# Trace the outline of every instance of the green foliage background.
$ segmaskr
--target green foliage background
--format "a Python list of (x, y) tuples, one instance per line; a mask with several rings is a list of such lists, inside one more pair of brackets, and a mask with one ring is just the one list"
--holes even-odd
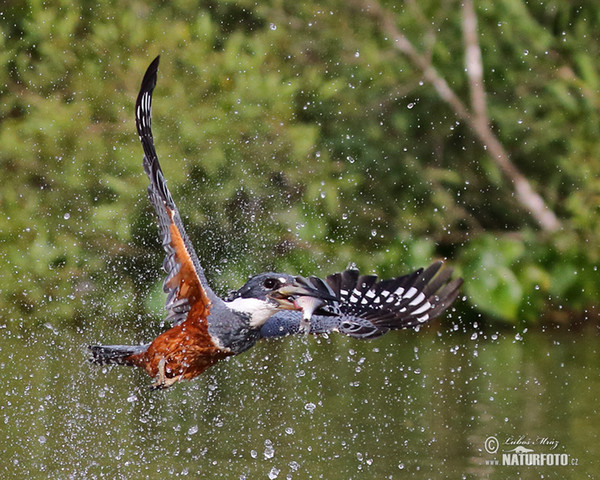
[[(162, 302), (160, 266), (162, 254), (145, 194), (146, 183), (133, 118), (133, 106), (144, 70), (157, 53), (163, 55), (153, 105), (154, 131), (162, 166), (200, 257), (218, 290), (239, 286), (250, 274), (269, 269), (325, 275), (354, 262), (362, 269), (393, 276), (445, 257), (465, 277), (463, 319), (535, 324), (545, 318), (567, 323), (598, 316), (599, 204), (600, 11), (594, 1), (570, 2), (476, 1), (488, 107), (494, 131), (519, 168), (560, 218), (564, 228), (554, 234), (541, 234), (531, 216), (515, 201), (513, 189), (486, 154), (486, 149), (397, 50), (359, 2), (225, 1), (99, 1), (6, 1), (0, 9), (0, 295), (0, 324), (78, 324), (89, 319), (109, 323), (113, 315), (158, 311)], [(420, 51), (430, 51), (433, 64), (466, 104), (470, 99), (465, 71), (460, 2), (419, 2), (381, 2), (397, 26)]]

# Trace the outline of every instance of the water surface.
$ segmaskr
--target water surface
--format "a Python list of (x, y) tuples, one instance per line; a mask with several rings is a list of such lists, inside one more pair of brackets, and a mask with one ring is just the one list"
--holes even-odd
[[(105, 336), (93, 331), (41, 329), (32, 333), (17, 333), (0, 328), (0, 379), (4, 390), (0, 395), (0, 478), (123, 478), (266, 478), (295, 479), (404, 478), (595, 478), (600, 452), (598, 337), (594, 331), (486, 335), (454, 332), (395, 332), (369, 343), (333, 336), (326, 338), (289, 338), (262, 342), (250, 351), (217, 365), (197, 379), (160, 392), (148, 390), (150, 380), (143, 372), (124, 367), (101, 368), (86, 363), (85, 344), (98, 340), (122, 341), (127, 333), (115, 331)], [(547, 467), (486, 465), (523, 442), (536, 453), (565, 453), (576, 466)], [(499, 454), (489, 454), (483, 446), (489, 436), (499, 439)]]

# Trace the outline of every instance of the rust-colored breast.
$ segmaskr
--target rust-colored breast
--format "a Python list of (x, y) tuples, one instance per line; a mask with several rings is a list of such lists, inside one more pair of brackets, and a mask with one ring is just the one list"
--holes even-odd
[(220, 349), (213, 341), (208, 331), (206, 318), (203, 318), (204, 306), (200, 303), (190, 311), (187, 318), (183, 323), (172, 328), (159, 335), (143, 353), (130, 357), (131, 362), (140, 367), (145, 369), (151, 377), (157, 377), (160, 373), (160, 366), (162, 361), (165, 377), (169, 379), (175, 378), (189, 380), (200, 374), (220, 360), (232, 354), (227, 350)]

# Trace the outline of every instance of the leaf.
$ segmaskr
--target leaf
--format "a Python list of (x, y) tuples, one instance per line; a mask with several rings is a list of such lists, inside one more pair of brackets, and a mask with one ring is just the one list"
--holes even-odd
[(484, 235), (470, 243), (462, 259), (465, 263), (465, 272), (470, 272), (465, 282), (465, 291), (470, 296), (473, 303), (480, 309), (494, 316), (513, 322), (518, 320), (519, 307), (523, 298), (523, 288), (513, 268), (514, 264), (524, 252), (524, 245), (517, 240), (505, 238), (499, 238), (488, 235)]

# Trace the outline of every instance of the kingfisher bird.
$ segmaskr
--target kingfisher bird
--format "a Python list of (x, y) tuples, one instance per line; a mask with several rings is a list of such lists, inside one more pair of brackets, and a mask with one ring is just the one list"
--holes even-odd
[(158, 56), (147, 69), (137, 98), (135, 114), (137, 130), (144, 150), (143, 167), (150, 181), (148, 195), (158, 217), (159, 231), (166, 256), (162, 265), (167, 274), (163, 286), (166, 296), (167, 319), (173, 326), (146, 345), (132, 346), (126, 345), (90, 346), (91, 361), (100, 364), (121, 364), (142, 367), (154, 380), (154, 388), (166, 388), (183, 379), (192, 379), (223, 358), (241, 353), (254, 345), (260, 337), (260, 328), (270, 316), (280, 310), (303, 308), (293, 300), (316, 295), (321, 301), (329, 295), (313, 287), (302, 278), (280, 273), (263, 273), (252, 278), (232, 297), (224, 300), (218, 297), (209, 286), (195, 251), (185, 231), (180, 215), (167, 186), (155, 149), (151, 125), (151, 99), (156, 82), (159, 60)]
[(375, 338), (391, 330), (416, 327), (436, 317), (448, 308), (456, 299), (462, 279), (450, 280), (452, 268), (441, 269), (441, 262), (394, 279), (380, 280), (374, 275), (361, 275), (354, 267), (329, 276), (324, 280), (314, 276), (307, 278), (282, 273), (268, 272), (251, 277), (241, 288), (222, 299), (216, 295), (210, 287), (169, 190), (156, 153), (151, 126), (151, 100), (156, 83), (160, 56), (155, 58), (144, 75), (136, 103), (135, 114), (137, 131), (144, 150), (143, 165), (150, 182), (148, 195), (158, 218), (159, 232), (166, 255), (162, 266), (167, 274), (162, 287), (167, 295), (165, 307), (167, 314), (165, 319), (172, 326), (149, 343), (142, 345), (89, 345), (91, 362), (98, 364), (119, 364), (143, 368), (154, 380), (152, 388), (165, 389), (182, 380), (191, 380), (222, 359), (244, 352), (261, 339), (299, 333), (316, 334), (335, 332), (361, 339)]

